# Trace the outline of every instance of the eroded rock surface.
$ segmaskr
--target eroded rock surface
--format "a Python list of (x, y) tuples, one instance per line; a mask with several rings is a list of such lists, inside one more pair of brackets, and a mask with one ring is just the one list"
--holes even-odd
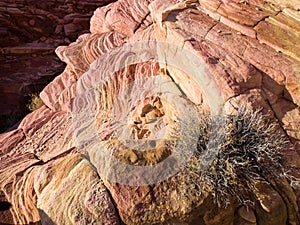
[(30, 101), (30, 94), (40, 93), (44, 87), (63, 71), (65, 64), (59, 60), (54, 51), (57, 46), (67, 44), (76, 40), (79, 34), (87, 33), (89, 29), (89, 22), (94, 10), (101, 5), (105, 5), (113, 1), (98, 0), (78, 1), (64, 1), (66, 0), (41, 2), (32, 0), (13, 1), (5, 0), (0, 2), (0, 94), (2, 100), (0, 104), (0, 132), (3, 132), (12, 126), (25, 116), (29, 111), (27, 105)]
[[(0, 200), (9, 206), (0, 212), (0, 223), (27, 224), (31, 223), (58, 224), (221, 224), (257, 224), (268, 225), (299, 224), (300, 190), (299, 180), (300, 176), (299, 136), (300, 101), (299, 4), (295, 1), (256, 1), (223, 0), (176, 1), (121, 0), (95, 10), (91, 21), (90, 34), (81, 35), (73, 44), (57, 48), (56, 53), (67, 65), (64, 71), (45, 87), (40, 95), (45, 105), (24, 118), (17, 128), (0, 136)], [(231, 196), (229, 207), (220, 207), (215, 201), (210, 189), (199, 192), (197, 180), (187, 179), (189, 172), (180, 164), (165, 164), (173, 153), (184, 158), (191, 148), (196, 145), (193, 127), (197, 125), (197, 115), (204, 109), (216, 114), (223, 109), (225, 113), (234, 114), (242, 105), (252, 111), (258, 109), (277, 125), (278, 132), (287, 138), (289, 147), (280, 150), (294, 177), (293, 181), (277, 177), (255, 182), (253, 206), (245, 206), (238, 201), (237, 196)]]

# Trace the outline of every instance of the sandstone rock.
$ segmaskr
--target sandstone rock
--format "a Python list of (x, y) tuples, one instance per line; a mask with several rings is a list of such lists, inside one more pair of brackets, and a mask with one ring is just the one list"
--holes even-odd
[(3, 155), (7, 154), (20, 142), (25, 138), (25, 135), (21, 129), (16, 129), (18, 130), (15, 130), (1, 134), (0, 139), (1, 137), (0, 142), (2, 147), (1, 148), (1, 155)]
[(65, 24), (64, 27), (64, 32), (66, 36), (72, 39), (75, 38), (76, 34), (81, 28), (81, 27), (72, 23), (68, 23), (70, 24)]
[(117, 32), (122, 33), (129, 37), (133, 35), (136, 30), (140, 25), (149, 13), (148, 5), (150, 1), (146, 0), (139, 1), (133, 0), (128, 1), (122, 0), (116, 2), (113, 6), (109, 5), (105, 7), (98, 8), (95, 12), (93, 17), (91, 19), (91, 27), (90, 29), (91, 33), (99, 33), (99, 34), (113, 30)]
[[(22, 175), (17, 175), (15, 178), (12, 189), (12, 194), (13, 198), (11, 200), (13, 207), (13, 211), (14, 221), (18, 221), (20, 223), (24, 224), (28, 224), (34, 222), (39, 222), (40, 220), (40, 215), (39, 215), (37, 207), (36, 208), (37, 202), (37, 197), (35, 192), (33, 188), (34, 188), (34, 177), (38, 168), (38, 167), (34, 166), (30, 168)], [(23, 213), (19, 215), (18, 211), (19, 207), (23, 209)]]
[(119, 224), (115, 208), (108, 192), (102, 182), (89, 164), (89, 163), (78, 155), (71, 155), (61, 159), (55, 160), (42, 167), (36, 175), (34, 181), (35, 185), (34, 188), (37, 194), (38, 201), (37, 206), (40, 212), (42, 223), (51, 223), (62, 224), (67, 222), (68, 220), (70, 224)]
[(254, 224), (256, 224), (256, 217), (252, 209), (250, 208), (244, 207), (244, 206), (240, 208), (239, 207), (238, 212), (239, 216), (245, 220), (247, 222)]
[[(255, 28), (258, 34), (258, 39), (263, 43), (267, 43), (278, 51), (284, 52), (299, 61), (298, 55), (300, 43), (299, 42), (299, 37), (300, 33), (299, 30), (295, 30), (289, 23), (298, 23), (293, 21), (293, 18), (287, 16), (283, 14), (280, 14), (274, 18), (271, 17), (262, 22), (259, 23)], [(277, 17), (284, 20), (284, 24), (280, 24), (282, 23), (277, 20)], [(295, 20), (299, 22), (300, 16)]]
[[(275, 0), (274, 2), (277, 6), (277, 4), (282, 8), (291, 8), (296, 10), (300, 8), (299, 2), (293, 0), (291, 1), (287, 1), (285, 0), (281, 1)], [(273, 2), (268, 0), (268, 2), (274, 3)]]
[(5, 224), (5, 223), (12, 224), (13, 222), (13, 217), (10, 211), (11, 205), (7, 200), (6, 196), (5, 196), (4, 192), (1, 191), (0, 194), (0, 200), (1, 204), (0, 206), (1, 210), (0, 211), (0, 223)]
[[(8, 218), (3, 222), (26, 223), (41, 222), (47, 224), (188, 224), (192, 225), (245, 224), (299, 224), (300, 186), (296, 179), (300, 179), (299, 132), (300, 105), (299, 84), (299, 54), (297, 50), (297, 39), (299, 23), (296, 4), (272, 0), (239, 1), (235, 0), (163, 1), (119, 1), (96, 10), (91, 20), (90, 33), (82, 35), (73, 44), (57, 48), (56, 53), (67, 65), (65, 71), (54, 79), (40, 94), (45, 106), (25, 117), (15, 130), (0, 135), (0, 198), (11, 204), (11, 210), (4, 215)], [(252, 202), (252, 206), (245, 206), (237, 199), (241, 196), (230, 195), (227, 208), (220, 207), (214, 199), (215, 194), (201, 186), (201, 178), (195, 176), (189, 166), (193, 165), (188, 159), (183, 165), (172, 160), (172, 156), (187, 157), (196, 145), (199, 112), (207, 110), (213, 115), (223, 112), (233, 115), (242, 105), (253, 111), (258, 109), (274, 123), (279, 133), (288, 139), (288, 147), (282, 149), (282, 156), (295, 179), (284, 179), (285, 173), (275, 177), (272, 170), (264, 172), (264, 181), (255, 180), (251, 185), (254, 193), (243, 203)], [(277, 31), (288, 33), (289, 39), (275, 37)], [(59, 6), (59, 10), (72, 11), (72, 4)], [(93, 2), (76, 4), (79, 9), (92, 6)], [(70, 16), (65, 19), (72, 26), (71, 21), (81, 21)], [(47, 10), (47, 4), (43, 4), (43, 10)]]
[(222, 16), (220, 19), (221, 22), (234, 29), (239, 31), (240, 33), (250, 37), (252, 38), (256, 38), (256, 34), (255, 30), (254, 30), (251, 28), (247, 27), (235, 22), (230, 20), (225, 17)]
[(112, 49), (116, 47), (121, 45), (124, 41), (124, 36), (119, 33), (115, 32), (109, 32), (104, 34), (98, 35), (100, 34), (86, 34), (82, 35), (78, 38), (76, 43), (70, 45), (70, 46), (56, 48), (56, 52), (59, 57), (69, 65), (77, 75), (78, 78), (86, 71), (91, 63), (97, 58)]
[[(0, 72), (1, 79), (0, 86), (1, 91), (0, 94), (3, 99), (0, 104), (1, 112), (1, 119), (0, 117), (1, 125), (1, 131), (4, 131), (18, 122), (29, 111), (26, 105), (30, 103), (30, 94), (40, 92), (45, 84), (49, 82), (63, 70), (64, 64), (60, 62), (57, 57), (52, 56), (54, 49), (48, 46), (34, 45), (32, 46), (28, 46), (8, 48), (2, 49), (3, 51), (2, 57), (0, 58), (2, 70)], [(25, 67), (19, 67), (20, 64)], [(32, 56), (36, 53), (35, 57)]]
[[(256, 209), (260, 214), (262, 216), (257, 217), (258, 223), (261, 224), (268, 224), (273, 225), (278, 224), (285, 224), (287, 219), (286, 216), (286, 208), (284, 205), (283, 200), (277, 192), (268, 187), (263, 184), (261, 185), (264, 187), (260, 188), (260, 189), (262, 193), (261, 197), (259, 198), (260, 204), (259, 206), (258, 204)], [(281, 212), (282, 213), (274, 214), (271, 213), (275, 211)], [(278, 208), (277, 210), (274, 208)]]
[[(10, 35), (4, 39), (11, 40), (5, 46), (17, 45), (26, 42), (31, 42), (41, 35), (49, 36), (53, 36), (54, 26), (68, 14), (73, 14), (72, 18), (80, 18), (82, 17), (89, 18), (94, 10), (98, 7), (112, 2), (112, 0), (78, 1), (71, 1), (66, 5), (63, 0), (55, 1), (47, 1), (47, 3), (42, 3), (31, 0), (19, 1), (15, 3), (8, 0), (3, 1), (3, 18), (0, 23), (0, 27), (7, 27)], [(81, 22), (81, 33), (89, 29), (88, 24), (84, 23), (83, 25)], [(19, 41), (14, 41), (17, 36)], [(59, 35), (64, 35), (60, 31)], [(61, 40), (61, 37), (55, 37)], [(64, 5), (68, 10), (64, 9)], [(1, 42), (1, 45), (6, 43)], [(27, 20), (29, 24), (25, 23)], [(64, 24), (70, 23), (68, 22)]]
[(256, 10), (255, 7), (251, 7), (250, 3), (252, 2), (248, 1), (240, 1), (234, 0), (232, 1), (223, 1), (223, 2), (217, 10), (218, 14), (219, 13), (223, 16), (232, 20), (239, 23), (240, 24), (252, 27), (268, 15), (267, 13), (259, 10)]
[[(89, 27), (89, 19), (96, 8), (102, 5), (108, 4), (110, 1), (97, 0), (93, 1), (70, 1), (66, 5), (70, 12), (68, 12), (60, 7), (65, 5), (65, 0), (40, 2), (31, 0), (17, 1), (3, 0), (0, 6), (1, 15), (0, 16), (0, 48), (1, 55), (0, 59), (1, 75), (0, 93), (2, 100), (1, 105), (0, 132), (3, 132), (16, 123), (29, 112), (26, 107), (29, 99), (28, 95), (34, 93), (40, 92), (54, 77), (62, 72), (64, 67), (62, 63), (56, 60), (54, 53), (55, 48), (59, 45), (70, 43), (64, 38), (67, 36), (74, 40), (78, 35), (88, 31)], [(10, 89), (9, 92), (2, 90), (2, 82), (5, 82), (5, 89)], [(70, 21), (65, 23), (63, 19), (67, 15), (70, 17)], [(15, 58), (17, 53), (17, 58), (12, 63), (10, 58)], [(21, 70), (22, 76), (22, 81), (19, 80)], [(18, 84), (18, 90), (14, 89), (16, 84)], [(54, 72), (49, 74), (51, 67)], [(48, 62), (47, 69), (43, 68)], [(65, 25), (66, 35), (63, 29)], [(24, 86), (27, 88), (24, 93)]]

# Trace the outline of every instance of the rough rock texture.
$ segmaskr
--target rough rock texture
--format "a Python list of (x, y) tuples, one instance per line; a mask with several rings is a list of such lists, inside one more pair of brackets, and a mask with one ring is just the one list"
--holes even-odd
[(110, 0), (88, 0), (84, 1), (70, 0), (66, 0), (39, 2), (32, 0), (22, 0), (18, 1), (4, 0), (0, 2), (1, 21), (0, 19), (1, 35), (1, 40), (0, 38), (1, 47), (7, 46), (20, 45), (20, 43), (31, 43), (32, 41), (46, 43), (64, 43), (64, 39), (65, 37), (73, 39), (80, 33), (84, 33), (88, 31), (90, 18), (94, 10), (98, 7), (113, 2)]
[(2, 100), (0, 106), (1, 111), (0, 116), (1, 125), (0, 126), (0, 132), (3, 132), (16, 123), (27, 114), (29, 110), (27, 106), (30, 102), (30, 94), (39, 93), (44, 88), (46, 84), (52, 81), (54, 77), (60, 74), (64, 67), (64, 64), (60, 62), (58, 58), (54, 56), (54, 46), (39, 46), (12, 47), (14, 48), (9, 50), (17, 51), (13, 53), (4, 53), (0, 55), (1, 70), (0, 73), (0, 95)]
[[(242, 105), (254, 110), (259, 109), (278, 125), (278, 129), (288, 140), (291, 148), (281, 150), (287, 162), (291, 167), (293, 176), (300, 179), (300, 51), (300, 21), (298, 1), (256, 0), (223, 0), (175, 1), (120, 0), (95, 11), (91, 21), (90, 34), (81, 35), (73, 44), (57, 48), (56, 53), (67, 65), (64, 71), (45, 87), (40, 95), (46, 105), (24, 118), (17, 128), (0, 136), (0, 200), (4, 210), (0, 210), (0, 223), (13, 224), (45, 223), (44, 224), (202, 224), (210, 225), (225, 224), (253, 224), (267, 225), (300, 224), (300, 184), (276, 178), (270, 183), (262, 181), (255, 184), (257, 199), (252, 207), (241, 205), (232, 195), (231, 204), (226, 208), (221, 208), (212, 201), (213, 196), (209, 191), (199, 194), (194, 183), (186, 179), (185, 170), (151, 183), (146, 183), (161, 174), (173, 172), (159, 167), (147, 177), (148, 166), (164, 161), (171, 151), (172, 132), (177, 126), (177, 120), (191, 116), (194, 108), (208, 108), (213, 113), (223, 106), (227, 113), (233, 113)], [(140, 151), (130, 148), (124, 140), (149, 140), (158, 138), (162, 134), (167, 137), (167, 142), (144, 142), (151, 146), (150, 150)], [(113, 155), (124, 164), (145, 167), (142, 179), (117, 164), (107, 164), (108, 155)], [(181, 140), (195, 140), (187, 135)], [(183, 128), (189, 129), (192, 123)], [(69, 26), (70, 31), (75, 27)], [(137, 53), (142, 53), (136, 58)]]
[(80, 34), (87, 33), (89, 29), (89, 22), (94, 10), (98, 7), (114, 1), (110, 0), (95, 0), (79, 1), (75, 0), (69, 1), (64, 0), (43, 2), (32, 0), (26, 0), (16, 1), (4, 0), (0, 2), (0, 96), (2, 100), (0, 104), (0, 132), (3, 132), (16, 123), (28, 113), (27, 105), (30, 99), (30, 94), (39, 92), (58, 75), (62, 72), (65, 66), (57, 57), (54, 52), (55, 48), (60, 45), (68, 44), (76, 39)]

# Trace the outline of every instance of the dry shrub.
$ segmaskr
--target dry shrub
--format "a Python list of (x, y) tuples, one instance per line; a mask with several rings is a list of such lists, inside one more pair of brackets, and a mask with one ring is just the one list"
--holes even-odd
[(33, 93), (35, 94), (31, 94), (30, 97), (31, 98), (29, 102), (29, 104), (27, 104), (27, 107), (31, 112), (36, 110), (37, 109), (38, 109), (44, 105), (43, 101), (42, 100), (37, 93)]
[[(280, 179), (286, 179), (291, 183), (299, 182), (286, 172), (289, 170), (288, 165), (284, 160), (283, 152), (290, 147), (289, 142), (286, 137), (281, 134), (278, 129), (278, 125), (269, 121), (266, 116), (261, 115), (258, 111), (252, 112), (244, 108), (238, 111), (236, 115), (231, 115), (210, 117), (208, 114), (204, 114), (199, 120), (200, 124), (199, 135), (197, 146), (197, 150), (193, 156), (185, 166), (181, 173), (185, 175), (189, 182), (194, 184), (194, 188), (198, 190), (200, 194), (207, 193), (211, 193), (215, 202), (220, 206), (228, 206), (232, 198), (243, 204), (250, 205), (255, 201), (257, 192), (256, 183), (262, 181), (274, 185), (274, 179), (280, 182)], [(217, 124), (222, 124), (222, 120), (226, 120), (221, 127)]]

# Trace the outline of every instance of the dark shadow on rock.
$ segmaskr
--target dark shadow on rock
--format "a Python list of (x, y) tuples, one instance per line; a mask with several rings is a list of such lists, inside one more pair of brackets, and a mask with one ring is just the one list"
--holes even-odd
[[(14, 225), (15, 223), (13, 221), (13, 217), (10, 211), (12, 204), (7, 201), (2, 201), (1, 199), (0, 204), (0, 225)], [(41, 221), (36, 221), (38, 222), (32, 222), (28, 224), (21, 224), (24, 225), (40, 225), (42, 224)]]
[(0, 209), (1, 213), (3, 211), (9, 210), (11, 206), (11, 204), (9, 202), (5, 201), (0, 201)]
[(58, 225), (53, 221), (52, 220), (43, 210), (39, 209), (38, 209), (40, 217), (41, 221), (40, 219), (40, 224), (45, 225)]
[[(56, 223), (51, 220), (51, 219), (43, 210), (39, 209), (38, 209), (40, 217), (41, 218), (40, 221), (34, 222), (32, 222), (28, 224), (21, 224), (24, 225), (57, 225)], [(1, 222), (0, 220), (0, 225), (14, 225), (14, 223), (12, 222)], [(0, 212), (0, 217), (1, 215), (1, 210)]]
[[(43, 224), (39, 221), (37, 222), (26, 224), (19, 224), (22, 225), (39, 225)], [(1, 223), (0, 221), (0, 225), (16, 225), (12, 223)]]
[[(7, 201), (3, 200), (3, 195), (1, 195), (2, 192), (0, 191), (0, 225), (12, 225), (16, 224), (13, 221), (13, 217), (10, 211), (12, 204)], [(40, 217), (41, 218), (40, 221), (34, 222), (32, 222), (28, 224), (21, 224), (24, 225), (57, 225), (51, 219), (43, 210), (39, 209), (38, 209)]]
[(284, 131), (289, 138), (292, 143), (294, 142), (294, 138), (288, 135), (286, 130), (283, 129), (284, 127), (284, 123), (283, 121), (286, 114), (295, 109), (298, 107), (289, 91), (288, 91), (284, 85), (280, 84), (268, 75), (262, 72), (263, 75), (262, 80), (262, 89), (263, 95), (274, 114), (275, 118), (277, 118), (282, 129)]
[(11, 224), (13, 224), (13, 217), (11, 211), (10, 213), (11, 204), (7, 199), (3, 191), (0, 190), (0, 225)]

